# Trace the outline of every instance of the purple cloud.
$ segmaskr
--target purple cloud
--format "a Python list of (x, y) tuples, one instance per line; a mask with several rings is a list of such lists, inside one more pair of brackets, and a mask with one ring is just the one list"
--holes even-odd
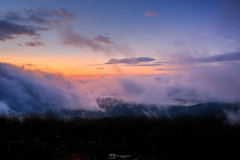
[(63, 44), (77, 47), (84, 48), (89, 48), (95, 51), (103, 52), (107, 54), (117, 53), (115, 52), (117, 52), (125, 54), (123, 55), (128, 55), (132, 52), (130, 48), (126, 45), (111, 45), (105, 46), (107, 45), (102, 45), (103, 41), (105, 41), (104, 43), (110, 43), (105, 40), (107, 39), (103, 40), (104, 38), (100, 40), (101, 39), (97, 39), (102, 42), (100, 43), (99, 43), (94, 40), (88, 38), (82, 35), (75, 33), (73, 30), (69, 29), (62, 29), (60, 30), (59, 30), (62, 41), (63, 39)]
[(26, 42), (25, 45), (31, 47), (45, 46), (47, 46), (41, 41), (34, 41), (32, 42)]
[(0, 20), (0, 41), (6, 42), (4, 41), (9, 40), (16, 38), (14, 37), (17, 35), (23, 35), (34, 36), (39, 35), (36, 32), (37, 30), (41, 30), (41, 28), (34, 28), (33, 26), (21, 25), (12, 23), (5, 20)]
[(134, 66), (162, 66), (164, 64), (157, 63), (153, 63), (151, 64), (139, 64)]
[(106, 63), (104, 64), (116, 64), (120, 63), (129, 64), (136, 64), (140, 62), (145, 62), (154, 61), (155, 59), (147, 57), (141, 57), (137, 58), (126, 58), (118, 60), (119, 59), (111, 59)]
[(45, 25), (49, 25), (49, 26), (62, 23), (66, 23), (76, 18), (75, 17), (72, 13), (71, 13), (66, 10), (67, 9), (61, 8), (54, 9), (40, 8), (35, 8), (29, 9), (23, 8), (22, 10), (14, 11), (9, 11), (2, 13), (2, 16), (1, 16), (3, 19), (17, 23), (21, 22), (28, 23), (41, 24)]
[(97, 43), (110, 44), (115, 44), (115, 42), (113, 41), (111, 41), (111, 37), (101, 36), (103, 35), (99, 35), (97, 36), (93, 38), (92, 37), (92, 41), (99, 42)]
[(74, 46), (77, 47), (88, 47), (96, 51), (110, 52), (108, 50), (108, 49), (102, 46), (101, 46), (93, 41), (92, 41), (89, 39), (79, 34), (74, 33), (72, 30), (68, 29), (66, 30), (61, 30), (61, 33), (60, 34), (64, 42), (63, 43), (63, 44), (68, 45)]
[(145, 15), (148, 17), (154, 17), (157, 13), (154, 11), (147, 11)]
[(202, 63), (218, 62), (225, 61), (239, 61), (240, 59), (240, 52), (235, 52), (237, 53), (230, 53), (218, 55), (211, 56), (207, 57), (194, 59), (193, 62)]
[(17, 35), (23, 35), (39, 37), (40, 39), (40, 33), (39, 35), (38, 31), (46, 31), (50, 30), (54, 26), (69, 22), (75, 18), (73, 14), (62, 8), (54, 9), (39, 8), (29, 9), (23, 8), (22, 10), (14, 11), (10, 11), (2, 12), (0, 16), (0, 41), (12, 40), (16, 38)]
[(155, 63), (169, 64), (173, 64), (175, 63), (177, 64), (181, 64), (186, 63), (184, 64), (193, 63), (206, 63), (219, 62), (236, 61), (240, 61), (240, 52), (237, 52), (233, 53), (228, 53), (219, 55), (215, 55), (206, 57), (198, 58), (186, 58), (186, 57), (179, 60), (174, 61), (158, 62)]

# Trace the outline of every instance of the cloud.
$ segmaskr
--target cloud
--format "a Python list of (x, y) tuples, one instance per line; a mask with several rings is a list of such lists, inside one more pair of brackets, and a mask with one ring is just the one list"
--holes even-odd
[[(122, 76), (118, 76), (110, 78), (99, 78), (83, 82), (66, 79), (60, 74), (46, 73), (36, 70), (28, 70), (5, 63), (0, 63), (0, 107), (6, 110), (10, 109), (16, 112), (24, 113), (33, 112), (39, 113), (52, 111), (59, 112), (62, 110), (89, 110), (96, 111), (101, 109), (99, 106), (97, 100), (105, 98), (114, 98), (122, 100), (124, 102), (131, 104), (130, 106), (143, 105), (155, 105), (159, 107), (166, 105), (181, 105), (180, 100), (185, 101), (191, 100), (191, 103), (208, 102), (221, 102), (240, 103), (240, 74), (239, 72), (240, 64), (236, 63), (234, 64), (228, 63), (221, 66), (204, 66), (188, 70), (185, 74), (155, 75)], [(106, 105), (111, 105), (106, 102)]]
[(116, 64), (120, 63), (129, 64), (136, 64), (140, 62), (145, 62), (154, 61), (155, 59), (147, 57), (141, 57), (137, 58), (126, 58), (118, 60), (119, 59), (111, 59), (106, 63), (104, 64)]
[(24, 8), (20, 10), (16, 11), (10, 10), (12, 11), (3, 12), (1, 17), (9, 21), (17, 23), (21, 22), (22, 23), (30, 23), (37, 24), (46, 25), (50, 26), (58, 24), (65, 23), (69, 22), (75, 19), (75, 16), (71, 13), (66, 10), (67, 9), (62, 8), (50, 9), (45, 8), (41, 7), (43, 8), (32, 8), (30, 9)]
[[(240, 59), (240, 52), (236, 52), (234, 53), (228, 53), (219, 55), (215, 55), (206, 57), (198, 58), (190, 58), (182, 56), (179, 60), (171, 61), (160, 62), (156, 62), (156, 63), (165, 64), (190, 64), (205, 63), (222, 62), (230, 62), (239, 61)], [(158, 68), (157, 70), (159, 70)]]
[(165, 69), (159, 68), (161, 69), (153, 69), (156, 70), (161, 70), (159, 71), (164, 70), (162, 71), (169, 70), (167, 71), (176, 70), (185, 70), (183, 68), (173, 69)]
[(0, 20), (0, 41), (4, 41), (5, 42), (6, 40), (10, 40), (14, 39), (16, 35), (22, 35), (35, 36), (39, 35), (35, 32), (42, 29), (43, 28), (36, 28), (32, 26), (22, 25), (12, 23), (5, 20)]
[(240, 122), (240, 109), (236, 110), (238, 111), (231, 111), (225, 110), (226, 115), (227, 119), (227, 122), (232, 125), (234, 125), (238, 124), (239, 126)]
[(31, 36), (40, 37), (40, 35), (37, 31), (46, 31), (50, 30), (54, 26), (58, 26), (64, 23), (67, 23), (73, 20), (75, 17), (74, 15), (63, 8), (51, 9), (41, 8), (37, 8), (29, 9), (23, 8), (22, 10), (14, 11), (10, 11), (2, 12), (0, 16), (0, 41), (12, 40), (14, 39), (19, 35), (24, 35)]
[(240, 59), (240, 52), (235, 52), (237, 53), (230, 53), (218, 55), (211, 56), (202, 58), (199, 58), (193, 59), (193, 62), (202, 63), (219, 62), (226, 61), (239, 61)]
[(227, 41), (230, 43), (232, 43), (236, 41), (236, 39), (228, 39)]
[(32, 42), (26, 42), (25, 45), (31, 47), (45, 46), (47, 46), (41, 41), (34, 41)]
[[(59, 30), (59, 34), (62, 40), (63, 40), (63, 44), (77, 47), (84, 48), (89, 48), (95, 51), (103, 52), (107, 54), (112, 54), (118, 52), (116, 53), (121, 53), (125, 55), (129, 55), (133, 52), (132, 51), (128, 46), (129, 45), (117, 45), (119, 44), (111, 45), (102, 45), (102, 43), (111, 43), (111, 41), (109, 41), (109, 39), (102, 38), (97, 40), (98, 41), (90, 39), (80, 34), (75, 33), (72, 29), (68, 28), (69, 29), (63, 29)], [(100, 42), (101, 40), (101, 43), (98, 43)], [(108, 40), (109, 42), (106, 41)], [(102, 37), (104, 37), (103, 35)], [(104, 39), (106, 40), (103, 40)], [(103, 42), (104, 41), (106, 42)]]
[(24, 70), (23, 68), (19, 68), (13, 65), (5, 63), (0, 63), (0, 102), (0, 106), (2, 103), (5, 109), (7, 105), (12, 111), (26, 113), (31, 112), (36, 112), (38, 113), (52, 111), (58, 112), (62, 109), (83, 109), (98, 110), (98, 105), (90, 99), (88, 95), (84, 95), (84, 91), (81, 91), (81, 84), (77, 85), (74, 81), (67, 80), (60, 74), (55, 74), (45, 73), (38, 70)]
[(38, 66), (40, 65), (34, 64), (23, 64), (26, 66)]
[(63, 31), (62, 29), (60, 35), (63, 40), (63, 44), (68, 45), (74, 46), (77, 47), (88, 47), (96, 51), (98, 51), (107, 52), (108, 54), (109, 50), (107, 48), (102, 46), (79, 34), (74, 33), (71, 29), (64, 29)]
[(157, 13), (154, 11), (147, 11), (145, 15), (145, 16), (150, 17), (154, 17)]
[(138, 64), (133, 66), (162, 66), (164, 64), (157, 63), (153, 63), (151, 64)]
[(189, 67), (175, 68), (167, 68), (153, 69), (155, 70), (159, 70), (168, 71), (172, 71), (181, 70), (186, 71), (193, 70), (198, 68), (200, 67), (195, 66), (191, 66)]
[(103, 68), (95, 68), (98, 69), (105, 69)]
[[(108, 54), (115, 53), (121, 53), (129, 56), (132, 52), (128, 45), (124, 44), (125, 45), (119, 45), (114, 42), (110, 36), (97, 35), (96, 37), (90, 38), (84, 36), (80, 34), (76, 34), (74, 31), (69, 28), (67, 28), (63, 25), (71, 22), (76, 19), (75, 15), (63, 8), (50, 9), (41, 7), (42, 8), (34, 8), (28, 9), (24, 8), (20, 10), (14, 11), (13, 10), (0, 13), (0, 41), (13, 40), (19, 35), (23, 35), (32, 36), (33, 42), (27, 42), (26, 45), (29, 46), (44, 46), (44, 42), (36, 41), (33, 40), (41, 39), (41, 35), (38, 31), (47, 31), (52, 29), (56, 29), (60, 36), (63, 42), (63, 44), (83, 48), (89, 48), (95, 51), (103, 52)], [(113, 44), (115, 45), (108, 45)]]
[(222, 35), (227, 39), (236, 39), (240, 40), (240, 20), (239, 22), (240, 16), (240, 9), (239, 11), (240, 5), (240, 1), (238, 0), (230, 0), (226, 1), (220, 1), (221, 6), (222, 8), (220, 16), (220, 23), (219, 28), (220, 26), (220, 33), (222, 37)]
[(107, 44), (115, 44), (115, 42), (113, 41), (111, 41), (111, 37), (101, 36), (103, 35), (99, 35), (95, 37), (90, 40), (100, 43)]
[(181, 46), (185, 44), (181, 41), (179, 40), (178, 40), (176, 41), (175, 41), (172, 43), (176, 46)]

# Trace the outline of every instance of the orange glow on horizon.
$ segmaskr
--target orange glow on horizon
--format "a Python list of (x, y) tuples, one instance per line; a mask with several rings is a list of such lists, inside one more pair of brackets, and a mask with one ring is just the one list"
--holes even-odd
[(142, 75), (161, 74), (170, 74), (173, 72), (162, 70), (163, 71), (155, 70), (156, 66), (142, 66), (120, 65), (85, 65), (88, 64), (92, 64), (92, 62), (90, 61), (84, 61), (82, 58), (82, 63), (77, 63), (75, 62), (79, 60), (74, 59), (59, 57), (58, 58), (52, 57), (26, 57), (22, 56), (24, 57), (10, 57), (2, 58), (1, 62), (5, 63), (9, 63), (25, 69), (36, 70), (38, 70), (49, 73), (59, 73), (68, 78), (77, 79), (75, 78), (86, 79), (99, 78), (103, 76), (106, 78), (109, 78), (114, 76), (123, 75), (139, 75), (144, 74)]

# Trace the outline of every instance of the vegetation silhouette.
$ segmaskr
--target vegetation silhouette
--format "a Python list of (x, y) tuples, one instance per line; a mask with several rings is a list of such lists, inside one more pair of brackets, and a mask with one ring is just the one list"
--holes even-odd
[(173, 118), (163, 117), (162, 118), (151, 116), (137, 116), (129, 115), (128, 117), (124, 116), (111, 117), (103, 113), (103, 117), (94, 117), (89, 114), (88, 118), (56, 113), (41, 114), (33, 113), (18, 115), (11, 112), (0, 116), (0, 135), (1, 151), (0, 155), (1, 159), (68, 159), (66, 160), (75, 159), (85, 160), (96, 159), (108, 159), (108, 155), (112, 153), (119, 155), (131, 155), (128, 159), (198, 159), (225, 158), (230, 159), (238, 155), (240, 148), (240, 127), (238, 124), (232, 125), (226, 123), (226, 117), (220, 116), (219, 117), (208, 115), (180, 115)]

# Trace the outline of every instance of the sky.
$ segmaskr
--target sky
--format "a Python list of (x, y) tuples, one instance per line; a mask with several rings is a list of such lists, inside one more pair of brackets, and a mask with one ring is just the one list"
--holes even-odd
[(240, 0), (119, 0), (54, 0), (50, 1), (38, 0), (1, 0), (0, 14), (0, 107), (5, 111), (9, 109), (20, 112), (43, 111), (47, 108), (56, 109), (68, 108), (75, 109), (101, 110), (96, 102), (100, 98), (112, 97), (122, 99), (127, 102), (145, 104), (169, 105), (176, 104), (181, 98), (190, 101), (208, 102), (212, 101), (238, 103), (240, 98)]
[(177, 61), (184, 59), (202, 58), (214, 55), (220, 55), (230, 53), (239, 52), (240, 43), (239, 42), (240, 33), (239, 29), (240, 25), (239, 18), (239, 1), (235, 0), (226, 1), (210, 0), (185, 0), (181, 1), (177, 0), (153, 0), (149, 1), (135, 0), (128, 1), (126, 0), (95, 0), (67, 1), (61, 0), (53, 1), (7, 0), (2, 0), (0, 8), (0, 61), (20, 66), (25, 66), (25, 68), (38, 69), (49, 72), (58, 72), (62, 73), (66, 76), (87, 78), (89, 76), (107, 76), (123, 74), (127, 75), (150, 74), (170, 74), (176, 72), (173, 70), (167, 70), (178, 66), (160, 63), (161, 62)]

